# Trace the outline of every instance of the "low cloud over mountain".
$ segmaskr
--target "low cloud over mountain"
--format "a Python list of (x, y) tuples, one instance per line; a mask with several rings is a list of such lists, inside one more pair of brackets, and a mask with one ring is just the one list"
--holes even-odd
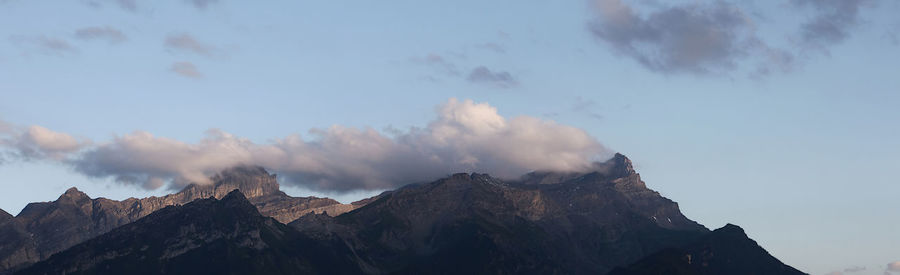
[(121, 183), (141, 185), (149, 190), (167, 185), (171, 188), (179, 188), (192, 182), (208, 185), (210, 175), (225, 168), (245, 164), (262, 166), (281, 174), (287, 182), (318, 190), (339, 191), (384, 189), (414, 182), (427, 181), (453, 172), (466, 171), (486, 172), (501, 177), (514, 177), (533, 170), (575, 171), (584, 170), (608, 153), (607, 149), (583, 130), (551, 121), (527, 116), (507, 118), (498, 114), (496, 109), (486, 103), (451, 99), (437, 109), (437, 118), (422, 128), (413, 128), (389, 136), (370, 128), (360, 129), (336, 125), (325, 129), (311, 129), (307, 138), (297, 134), (262, 144), (216, 129), (208, 130), (205, 138), (194, 144), (138, 131), (91, 145), (90, 141), (82, 140), (38, 126), (32, 126), (25, 131), (10, 125), (1, 134), (6, 155), (59, 161), (90, 177), (111, 178)]

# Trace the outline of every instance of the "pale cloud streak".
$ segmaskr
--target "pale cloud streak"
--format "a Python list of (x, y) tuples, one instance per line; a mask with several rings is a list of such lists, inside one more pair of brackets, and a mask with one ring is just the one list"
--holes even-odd
[(9, 38), (11, 42), (18, 45), (33, 49), (45, 54), (54, 55), (63, 55), (76, 53), (78, 50), (67, 41), (62, 39), (44, 36), (26, 36), (16, 35)]
[(212, 56), (216, 50), (216, 47), (199, 41), (191, 35), (187, 34), (179, 34), (175, 35), (171, 35), (166, 38), (164, 42), (164, 45), (169, 48), (175, 50), (192, 53), (200, 55), (208, 56)]
[(203, 75), (197, 68), (193, 63), (189, 62), (181, 61), (183, 62), (176, 62), (171, 65), (170, 70), (178, 75), (190, 78), (202, 78)]
[(194, 6), (199, 9), (205, 9), (210, 5), (215, 4), (219, 2), (219, 0), (186, 0), (184, 1)]
[(104, 40), (112, 44), (123, 42), (127, 40), (127, 36), (121, 31), (117, 29), (108, 26), (100, 27), (88, 27), (76, 30), (75, 35), (76, 38), (84, 40)]

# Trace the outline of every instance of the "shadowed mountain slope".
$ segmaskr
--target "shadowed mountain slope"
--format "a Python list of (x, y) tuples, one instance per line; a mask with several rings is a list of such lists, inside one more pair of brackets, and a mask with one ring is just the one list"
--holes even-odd
[(713, 275), (718, 274), (751, 275), (761, 274), (774, 275), (794, 275), (805, 274), (783, 263), (772, 256), (744, 233), (743, 229), (735, 225), (729, 224), (723, 227), (703, 236), (697, 240), (680, 247), (669, 248), (653, 254), (624, 268), (617, 268), (609, 274), (614, 275), (646, 275), (650, 274), (669, 275)]

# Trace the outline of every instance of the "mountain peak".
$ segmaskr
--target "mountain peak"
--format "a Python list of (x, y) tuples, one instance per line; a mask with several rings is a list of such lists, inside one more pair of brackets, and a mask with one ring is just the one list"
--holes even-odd
[(256, 198), (280, 193), (280, 187), (276, 179), (276, 175), (268, 173), (264, 168), (257, 166), (236, 166), (221, 171), (210, 178), (213, 183), (205, 185), (197, 184), (191, 184), (179, 193), (184, 193), (193, 198), (203, 198), (211, 196), (221, 198), (233, 190), (239, 189), (246, 198)]
[(633, 167), (632, 161), (624, 155), (620, 153), (616, 153), (610, 160), (606, 162), (611, 166), (609, 171), (611, 175), (620, 175), (622, 176), (634, 174), (636, 173)]
[(227, 194), (227, 195), (220, 200), (225, 201), (229, 201), (236, 200), (238, 201), (243, 200), (247, 200), (246, 198), (240, 190), (236, 189)]
[(736, 225), (729, 223), (724, 226), (718, 229), (714, 230), (714, 232), (719, 232), (719, 234), (729, 235), (736, 236), (742, 236), (746, 237), (745, 231), (740, 227)]
[(79, 201), (90, 200), (90, 197), (76, 188), (77, 187), (72, 187), (68, 189), (56, 200), (59, 201)]
[(242, 212), (254, 215), (260, 215), (258, 210), (244, 195), (239, 189), (235, 189), (222, 198), (219, 202), (224, 205), (234, 210), (239, 210)]

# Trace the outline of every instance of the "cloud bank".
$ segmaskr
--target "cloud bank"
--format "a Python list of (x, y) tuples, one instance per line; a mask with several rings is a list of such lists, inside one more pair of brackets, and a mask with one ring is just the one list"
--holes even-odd
[[(437, 118), (422, 128), (413, 128), (388, 136), (370, 128), (362, 129), (339, 126), (309, 130), (309, 138), (293, 135), (261, 144), (215, 129), (207, 131), (206, 137), (197, 143), (189, 143), (140, 131), (115, 137), (111, 140), (88, 147), (64, 137), (49, 135), (33, 144), (49, 153), (70, 153), (64, 158), (53, 158), (72, 166), (74, 170), (90, 177), (111, 178), (121, 183), (140, 185), (150, 190), (162, 187), (179, 188), (190, 183), (209, 184), (208, 177), (223, 169), (239, 165), (259, 165), (280, 174), (288, 183), (300, 185), (314, 190), (331, 191), (372, 190), (394, 188), (405, 184), (430, 180), (455, 172), (478, 171), (502, 177), (515, 177), (533, 170), (579, 171), (589, 169), (592, 163), (609, 152), (597, 140), (580, 129), (528, 116), (504, 118), (491, 105), (451, 99), (437, 109)], [(15, 151), (19, 148), (13, 143), (4, 146)]]
[(701, 75), (712, 74), (724, 74), (739, 70), (747, 63), (752, 75), (764, 75), (776, 70), (787, 72), (796, 66), (795, 56), (806, 56), (813, 51), (828, 53), (828, 48), (841, 42), (851, 36), (853, 29), (861, 20), (859, 15), (862, 8), (880, 0), (791, 0), (785, 7), (809, 13), (806, 20), (794, 25), (786, 24), (792, 29), (789, 41), (794, 47), (774, 47), (780, 41), (769, 41), (757, 33), (759, 27), (754, 20), (755, 16), (744, 7), (745, 2), (720, 0), (708, 1), (690, 1), (676, 4), (658, 3), (639, 9), (636, 1), (608, 0), (594, 0), (594, 7), (597, 17), (588, 24), (589, 31), (614, 52), (634, 60), (651, 71), (668, 74), (685, 73)]
[(737, 59), (747, 56), (749, 51), (761, 44), (755, 33), (755, 29), (747, 16), (738, 8), (726, 2), (696, 3), (665, 7), (642, 16), (629, 5), (620, 0), (598, 0), (595, 4), (601, 18), (590, 24), (589, 28), (596, 37), (609, 44), (615, 52), (631, 58), (653, 71), (662, 72), (676, 72), (705, 73), (729, 71), (736, 67)]

